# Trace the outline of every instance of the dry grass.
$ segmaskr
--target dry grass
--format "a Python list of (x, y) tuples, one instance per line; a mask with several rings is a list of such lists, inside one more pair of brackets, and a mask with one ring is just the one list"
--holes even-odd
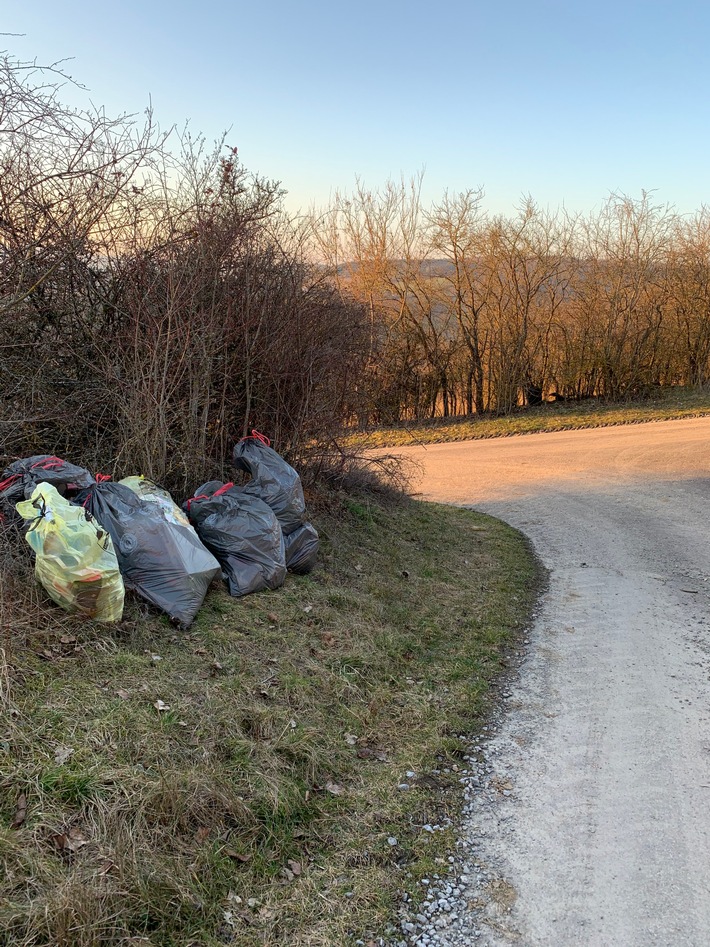
[(404, 446), (420, 443), (435, 443), (488, 438), (553, 431), (600, 427), (653, 421), (678, 419), (710, 415), (710, 388), (672, 387), (655, 391), (652, 396), (640, 400), (611, 403), (601, 400), (546, 404), (540, 407), (522, 408), (509, 415), (498, 417), (440, 419), (403, 425), (393, 428), (382, 428), (350, 434), (340, 439), (344, 448), (355, 449)]
[[(488, 691), (531, 604), (537, 572), (523, 539), (503, 524), (466, 511), (409, 502), (388, 506), (344, 498), (338, 517), (324, 515), (318, 524), (326, 541), (322, 567), (308, 578), (290, 578), (282, 590), (237, 601), (215, 588), (188, 634), (176, 634), (167, 622), (134, 602), (127, 620), (116, 626), (78, 624), (53, 607), (18, 598), (27, 581), (4, 568), (2, 719), (0, 744), (0, 943), (9, 947), (79, 947), (139, 944), (157, 947), (283, 945), (343, 945), (387, 931), (399, 896), (448, 854), (452, 832), (424, 832), (421, 826), (455, 817), (461, 804), (454, 767), (462, 751), (458, 735), (472, 731), (485, 711)], [(407, 771), (417, 772), (409, 791), (397, 791)], [(171, 709), (157, 711), (158, 699)]]

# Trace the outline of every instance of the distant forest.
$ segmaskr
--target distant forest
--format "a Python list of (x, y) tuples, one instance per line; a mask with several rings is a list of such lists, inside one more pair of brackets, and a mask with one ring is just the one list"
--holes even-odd
[(488, 215), (481, 190), (444, 196), (439, 203), (423, 208), (420, 199), (421, 179), (369, 191), (359, 184), (352, 196), (336, 196), (331, 209), (314, 221), (320, 252), (343, 298), (355, 299), (366, 309), (369, 321), (367, 370), (350, 409), (356, 423), (369, 424), (488, 412), (504, 414), (520, 406), (551, 400), (597, 397), (614, 400), (643, 396), (661, 385), (705, 385), (710, 371), (710, 212), (703, 207), (694, 217), (681, 217), (645, 193), (638, 199), (612, 193), (598, 212), (586, 215), (544, 212), (529, 198), (513, 216)]
[(233, 442), (254, 427), (265, 431), (287, 456), (310, 462), (325, 455), (344, 428), (481, 412), (503, 413), (544, 399), (639, 396), (659, 385), (706, 383), (710, 369), (710, 212), (683, 219), (645, 194), (639, 200), (613, 194), (598, 213), (586, 216), (547, 213), (528, 200), (512, 217), (488, 215), (480, 191), (444, 196), (437, 205), (422, 207), (419, 179), (336, 197), (331, 208), (306, 217), (287, 214), (280, 186), (245, 171), (235, 150), (185, 134), (162, 135), (152, 116), (110, 118), (101, 109), (75, 110), (62, 104), (63, 73), (0, 55), (0, 462), (28, 453), (64, 453), (86, 465), (151, 476), (178, 491), (223, 473)]

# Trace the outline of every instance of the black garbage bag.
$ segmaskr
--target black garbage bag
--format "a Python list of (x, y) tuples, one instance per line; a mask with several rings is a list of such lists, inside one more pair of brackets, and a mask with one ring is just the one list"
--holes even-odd
[(94, 477), (84, 468), (75, 465), (53, 455), (36, 455), (20, 459), (12, 463), (3, 471), (0, 483), (0, 496), (5, 502), (13, 504), (25, 499), (29, 499), (37, 485), (41, 482), (53, 485), (62, 496), (70, 495), (80, 490), (87, 488), (95, 482)]
[(236, 468), (248, 472), (252, 479), (243, 489), (248, 494), (257, 497), (268, 505), (277, 516), (285, 537), (304, 524), (305, 516), (305, 501), (300, 478), (297, 472), (271, 447), (268, 439), (256, 431), (252, 431), (252, 436), (243, 438), (235, 447), (233, 453), (233, 463)]
[(286, 574), (284, 538), (278, 521), (274, 513), (266, 503), (231, 483), (225, 484), (220, 481), (212, 481), (201, 486), (183, 506), (202, 541), (220, 562), (230, 595), (237, 597), (266, 589), (275, 589), (283, 585)]
[(319, 547), (319, 538), (317, 532), (311, 523), (305, 523), (285, 537), (286, 566), (288, 570), (297, 574), (305, 574), (311, 571), (316, 564)]
[(169, 520), (159, 504), (143, 499), (126, 486), (119, 483), (101, 482), (76, 495), (74, 502), (85, 507), (111, 536), (124, 583), (185, 627), (190, 625), (203, 601), (210, 583), (220, 572), (220, 565), (191, 528)]

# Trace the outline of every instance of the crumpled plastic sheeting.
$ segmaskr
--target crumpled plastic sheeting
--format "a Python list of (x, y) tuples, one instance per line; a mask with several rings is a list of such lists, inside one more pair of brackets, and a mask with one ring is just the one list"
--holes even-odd
[(142, 476), (129, 476), (117, 482), (124, 485), (143, 499), (159, 505), (167, 519), (176, 524), (192, 529), (187, 516), (178, 505), (174, 502), (170, 493), (151, 480)]

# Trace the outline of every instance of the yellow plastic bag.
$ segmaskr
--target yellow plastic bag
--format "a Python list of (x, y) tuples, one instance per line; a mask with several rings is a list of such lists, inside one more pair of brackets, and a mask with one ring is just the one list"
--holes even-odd
[(36, 554), (35, 575), (52, 599), (68, 612), (99, 621), (119, 621), (122, 617), (124, 598), (124, 584), (119, 569), (111, 538), (107, 532), (80, 507), (72, 505), (58, 493), (54, 486), (43, 482), (37, 485), (29, 500), (16, 504), (17, 511), (24, 519), (33, 521), (25, 537)]

